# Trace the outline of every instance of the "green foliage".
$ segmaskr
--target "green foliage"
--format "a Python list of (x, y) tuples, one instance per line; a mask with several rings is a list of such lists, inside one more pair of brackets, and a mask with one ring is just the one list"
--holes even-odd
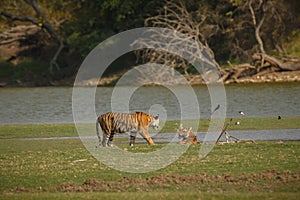
[(244, 3), (243, 0), (229, 0), (230, 3), (232, 3), (232, 5), (237, 6), (239, 6), (243, 4)]
[(72, 51), (80, 51), (81, 55), (85, 56), (97, 45), (104, 40), (113, 35), (129, 29), (143, 26), (145, 17), (153, 14), (156, 11), (148, 7), (161, 4), (159, 0), (149, 1), (151, 2), (145, 0), (141, 1), (128, 0), (124, 1), (116, 0), (112, 1), (108, 0), (97, 0), (95, 1), (86, 1), (81, 4), (81, 7), (73, 18), (67, 22), (61, 27), (64, 35), (69, 44)]
[(49, 71), (48, 69), (49, 63), (42, 61), (37, 61), (29, 59), (26, 59), (15, 65), (11, 63), (5, 62), (0, 62), (0, 79), (4, 81), (11, 81), (15, 82), (16, 81), (22, 81), (20, 82), (27, 81), (31, 81), (39, 79), (46, 79), (50, 77)]
[[(4, 11), (17, 16), (29, 17), (36, 20), (42, 19), (43, 22), (51, 23), (60, 35), (62, 35), (67, 45), (63, 51), (66, 53), (58, 58), (59, 63), (69, 65), (74, 69), (68, 70), (74, 72), (80, 65), (84, 57), (98, 44), (109, 37), (120, 32), (130, 29), (144, 26), (144, 21), (147, 17), (151, 17), (163, 12), (163, 7), (166, 1), (156, 0), (142, 0), (138, 1), (134, 0), (84, 0), (80, 1), (66, 0), (57, 0), (51, 1), (43, 0), (37, 1), (38, 6), (40, 7), (45, 16), (38, 16), (32, 7), (23, 0), (3, 0), (0, 5), (0, 11)], [(219, 63), (226, 63), (228, 59), (234, 62), (249, 61), (251, 54), (257, 50), (257, 43), (254, 34), (254, 30), (249, 10), (247, 5), (247, 1), (241, 0), (188, 0), (184, 2), (194, 21), (201, 24), (200, 31), (206, 30), (207, 42), (214, 52), (216, 59)], [(295, 25), (299, 23), (300, 19), (299, 10), (299, 1), (295, 0), (285, 1), (279, 1), (271, 0), (266, 2), (268, 3), (266, 18), (261, 30), (261, 36), (265, 43), (265, 47), (268, 53), (276, 51), (278, 46), (286, 47), (289, 55), (299, 56), (299, 45), (297, 41), (299, 37), (294, 34), (299, 32), (299, 27)], [(41, 58), (34, 58), (32, 61), (22, 64), (18, 67), (9, 67), (9, 64), (0, 63), (1, 67), (0, 76), (3, 80), (26, 80), (38, 78), (45, 76), (49, 77), (48, 71), (49, 65), (44, 64), (50, 62), (51, 56), (47, 56), (41, 64), (36, 62)], [(0, 32), (16, 25), (24, 24), (28, 25), (30, 22), (25, 22), (13, 21), (1, 16)], [(53, 46), (57, 45), (57, 41), (45, 34), (40, 34), (40, 41), (44, 41), (44, 45)], [(124, 71), (127, 68), (122, 65), (115, 65), (111, 71), (116, 72)], [(76, 54), (76, 62), (70, 63), (66, 61)], [(135, 58), (129, 57), (126, 62), (131, 63), (135, 63)], [(213, 29), (210, 27), (216, 27), (217, 31), (211, 35)], [(202, 22), (201, 14), (206, 16), (204, 21)], [(58, 77), (64, 77), (62, 70)], [(256, 1), (253, 1), (253, 7), (257, 6)], [(42, 69), (37, 68), (38, 63)], [(192, 67), (189, 73), (193, 73)], [(48, 52), (52, 55), (55, 52)]]
[(3, 61), (1, 62), (0, 60), (0, 79), (3, 80), (11, 76), (14, 72), (13, 67), (15, 66), (12, 63), (8, 62), (3, 62)]
[(286, 50), (288, 55), (293, 56), (297, 58), (300, 58), (300, 31), (294, 31), (292, 34), (284, 44), (284, 46)]

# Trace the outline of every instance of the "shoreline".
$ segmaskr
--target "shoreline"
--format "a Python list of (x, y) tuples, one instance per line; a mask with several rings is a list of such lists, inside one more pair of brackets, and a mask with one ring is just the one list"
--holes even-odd
[[(243, 77), (235, 79), (230, 79), (223, 81), (224, 85), (236, 84), (240, 84), (273, 83), (285, 83), (300, 82), (300, 70), (298, 71), (290, 71), (276, 72), (261, 74), (257, 74), (250, 77)], [(61, 80), (53, 81), (30, 81), (26, 82), (18, 81), (9, 83), (4, 81), (0, 82), (0, 88), (6, 88), (39, 87), (69, 87), (74, 86), (74, 78), (69, 78)], [(109, 77), (104, 77), (100, 79), (96, 78), (85, 80), (76, 85), (80, 87), (91, 86), (89, 87), (96, 86), (113, 86), (118, 80), (120, 76), (111, 76)], [(189, 85), (206, 85), (201, 75), (192, 75), (188, 78)], [(177, 84), (180, 85), (182, 84)]]

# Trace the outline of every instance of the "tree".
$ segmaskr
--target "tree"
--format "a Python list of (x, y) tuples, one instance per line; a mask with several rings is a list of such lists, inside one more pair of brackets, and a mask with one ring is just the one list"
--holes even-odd
[[(155, 16), (147, 18), (145, 21), (145, 26), (149, 26), (165, 28), (173, 31), (168, 31), (162, 32), (154, 30), (150, 30), (152, 35), (153, 40), (147, 42), (142, 39), (136, 41), (134, 45), (136, 45), (147, 48), (146, 50), (138, 51), (139, 58), (144, 62), (162, 63), (172, 68), (181, 68), (186, 76), (189, 77), (189, 71), (191, 64), (202, 62), (210, 63), (211, 66), (215, 66), (219, 69), (222, 70), (214, 57), (214, 53), (208, 43), (208, 39), (215, 35), (219, 30), (218, 26), (210, 21), (206, 12), (198, 12), (198, 10), (192, 13), (188, 11), (184, 1), (177, 1), (167, 0), (159, 14)], [(164, 51), (159, 51), (155, 48), (168, 49), (172, 48), (173, 43), (183, 47), (182, 49), (178, 48), (176, 50), (180, 55), (186, 54), (193, 63), (188, 63), (183, 57)], [(210, 69), (203, 69), (204, 72)], [(177, 32), (181, 34), (176, 34)]]
[[(293, 33), (299, 33), (300, 14), (299, 9), (299, 1), (295, 0), (207, 0), (169, 0), (165, 1), (157, 0), (83, 0), (79, 1), (67, 0), (2, 0), (0, 6), (0, 32), (18, 25), (39, 27), (38, 32), (39, 39), (36, 48), (46, 50), (39, 55), (41, 60), (47, 59), (51, 60), (50, 71), (61, 68), (59, 72), (62, 78), (66, 71), (70, 72), (67, 76), (73, 75), (84, 57), (100, 42), (117, 33), (133, 28), (146, 26), (163, 27), (188, 35), (193, 39), (220, 70), (225, 78), (230, 70), (230, 76), (239, 77), (245, 74), (241, 69), (248, 69), (252, 74), (264, 69), (267, 63), (277, 63), (280, 70), (293, 69), (289, 66), (278, 65), (278, 57), (276, 62), (271, 61), (269, 55), (286, 55), (284, 44)], [(177, 56), (148, 49), (140, 54), (139, 61), (164, 63), (174, 68), (188, 76), (196, 71), (189, 63)], [(204, 53), (195, 49), (187, 53), (192, 56), (198, 57)], [(221, 68), (218, 63), (222, 65), (228, 61), (232, 62), (232, 69)], [(116, 66), (113, 71), (117, 72), (124, 71), (124, 61), (121, 65)], [(182, 39), (178, 33), (176, 40), (182, 42)], [(236, 67), (234, 63), (247, 63)], [(63, 67), (71, 65), (71, 70)], [(134, 63), (132, 56), (129, 63)], [(231, 73), (235, 70), (240, 73)], [(155, 42), (150, 45), (155, 46)]]
[[(275, 48), (281, 52), (285, 51), (282, 45), (283, 40), (282, 37), (288, 38), (287, 37), (293, 29), (293, 27), (288, 27), (290, 23), (294, 21), (293, 17), (287, 8), (289, 8), (283, 3), (285, 2), (270, 0), (231, 0), (231, 2), (236, 8), (234, 11), (236, 16), (234, 17), (235, 23), (232, 30), (240, 30), (244, 32), (252, 34), (255, 39), (255, 44), (253, 41), (252, 47), (252, 51), (248, 52), (252, 54), (252, 59), (261, 62), (257, 69), (258, 72), (262, 70), (267, 61), (270, 64), (281, 70), (292, 70), (293, 68), (290, 64), (284, 63), (278, 59), (272, 56), (268, 53)], [(241, 43), (241, 40), (251, 40), (247, 35), (237, 34), (237, 43)], [(294, 69), (298, 69), (298, 64), (295, 64)]]
[[(35, 0), (24, 0), (22, 1), (11, 1), (7, 4), (3, 3), (0, 11), (0, 15), (1, 15), (13, 21), (27, 22), (35, 25), (46, 31), (50, 36), (50, 38), (54, 40), (58, 43), (58, 47), (50, 62), (50, 72), (52, 72), (55, 67), (58, 71), (60, 68), (58, 61), (58, 57), (62, 51), (66, 44), (66, 42), (59, 30), (59, 27), (67, 20), (71, 17), (70, 12), (66, 12), (66, 7), (70, 5), (72, 1), (62, 1), (58, 0), (50, 4), (46, 1), (40, 3), (46, 7), (50, 5), (54, 7), (48, 10), (39, 6)], [(55, 7), (61, 7), (60, 12), (55, 9)], [(49, 12), (47, 14), (45, 10)], [(31, 10), (28, 9), (30, 6)]]
[[(70, 75), (69, 71), (75, 71), (80, 65), (84, 57), (97, 45), (104, 40), (113, 35), (131, 28), (142, 27), (145, 18), (157, 13), (155, 7), (159, 6), (163, 3), (159, 0), (143, 0), (139, 1), (131, 0), (92, 0), (83, 0), (79, 1), (67, 0), (55, 0), (51, 1), (41, 0), (35, 0), (31, 1), (27, 0), (3, 0), (0, 6), (1, 13), (0, 18), (4, 23), (0, 23), (0, 31), (8, 30), (14, 26), (21, 25), (27, 26), (34, 23), (37, 27), (41, 26), (39, 33), (40, 38), (39, 43), (36, 47), (44, 50), (42, 59), (45, 59), (44, 55), (52, 52), (53, 46), (57, 46), (56, 52), (53, 52), (53, 55), (50, 69), (55, 69), (58, 67), (70, 68), (66, 71), (61, 69), (58, 74), (68, 73)], [(120, 65), (113, 71), (122, 71), (124, 66)], [(18, 60), (21, 53), (12, 59)], [(135, 58), (127, 58), (133, 62)], [(39, 59), (39, 56), (33, 59)]]
[(65, 23), (62, 30), (70, 46), (71, 51), (77, 51), (84, 57), (97, 45), (104, 40), (113, 35), (129, 29), (143, 26), (144, 19), (157, 11), (154, 8), (162, 4), (160, 0), (142, 0), (138, 1), (134, 0), (92, 0), (82, 1), (81, 9), (77, 10), (76, 15), (72, 19)]
[[(262, 68), (264, 63), (266, 52), (264, 46), (264, 44), (260, 35), (260, 31), (265, 19), (266, 1), (264, 0), (260, 0), (258, 3), (257, 8), (257, 12), (255, 12), (252, 3), (253, 5), (253, 0), (249, 0), (248, 2), (248, 6), (251, 14), (252, 20), (253, 25), (255, 30), (255, 37), (260, 48), (261, 60), (261, 66)], [(257, 13), (261, 14), (260, 15), (260, 19), (258, 19)]]
[[(235, 33), (227, 38), (232, 42), (233, 46), (241, 50), (240, 53), (247, 56), (251, 59), (251, 54), (258, 53), (264, 54), (276, 49), (280, 54), (284, 52), (283, 42), (285, 42), (290, 34), (298, 28), (295, 25), (295, 17), (289, 7), (289, 1), (273, 0), (229, 0), (232, 6), (229, 17), (231, 18), (232, 22), (229, 27), (230, 30)], [(237, 56), (233, 51), (233, 57)]]

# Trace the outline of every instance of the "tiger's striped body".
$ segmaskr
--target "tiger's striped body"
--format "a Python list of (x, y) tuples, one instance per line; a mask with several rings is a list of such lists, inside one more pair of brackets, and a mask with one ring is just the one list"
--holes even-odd
[[(108, 113), (101, 115), (97, 118), (96, 127), (97, 134), (99, 141), (99, 145), (105, 146), (112, 146), (112, 142), (113, 140), (114, 134), (119, 133), (126, 133), (130, 134), (130, 144), (132, 147), (135, 142), (136, 134), (138, 133), (149, 143), (147, 144), (153, 145), (154, 143), (152, 139), (149, 135), (148, 128), (149, 126), (157, 130), (159, 127), (159, 121), (158, 116), (156, 117), (152, 116), (152, 115), (141, 112), (137, 112), (129, 114), (123, 113), (118, 113), (108, 112)], [(103, 139), (101, 144), (101, 138), (99, 134), (98, 127), (99, 123), (103, 132)]]

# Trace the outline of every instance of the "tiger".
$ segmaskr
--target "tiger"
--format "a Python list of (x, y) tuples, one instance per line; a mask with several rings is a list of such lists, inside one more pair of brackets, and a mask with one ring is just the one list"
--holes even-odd
[(179, 142), (178, 140), (178, 144), (197, 144), (198, 142), (197, 136), (196, 136), (192, 130), (192, 127), (189, 128), (185, 127), (181, 124), (180, 125), (179, 129), (177, 129), (178, 136)]
[(159, 115), (155, 116), (155, 117), (149, 114), (142, 112), (135, 112), (130, 114), (124, 113), (119, 113), (109, 112), (99, 116), (96, 121), (96, 131), (98, 138), (99, 142), (98, 146), (101, 146), (101, 139), (98, 128), (99, 124), (103, 132), (102, 146), (105, 147), (109, 146), (113, 146), (113, 138), (116, 133), (128, 133), (130, 136), (130, 141), (129, 145), (132, 146), (135, 144), (136, 134), (138, 133), (147, 141), (149, 145), (154, 145), (153, 139), (149, 136), (148, 127), (158, 130), (159, 128)]

